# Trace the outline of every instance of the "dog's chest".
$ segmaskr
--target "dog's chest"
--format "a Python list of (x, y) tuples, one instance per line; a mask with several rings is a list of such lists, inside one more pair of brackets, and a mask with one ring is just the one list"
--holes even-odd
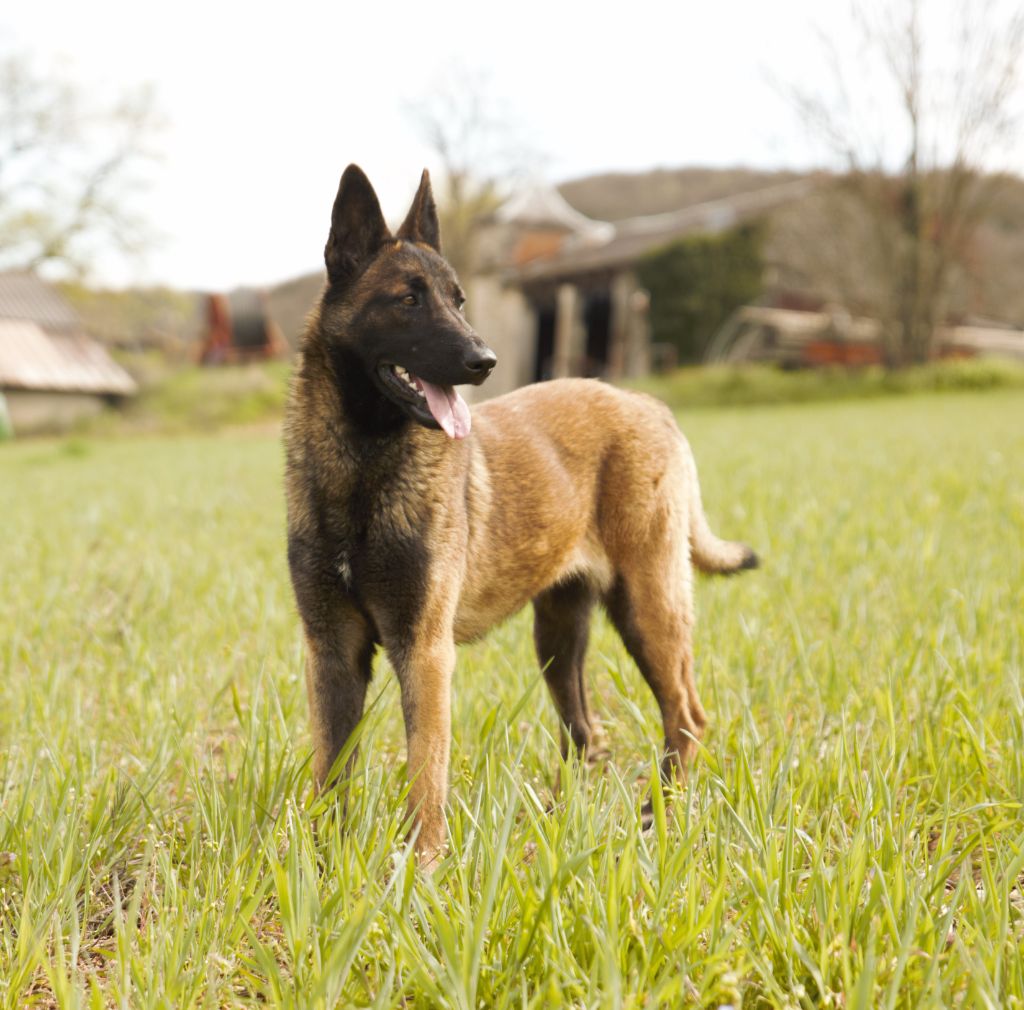
[(382, 474), (375, 468), (360, 479), (357, 475), (345, 493), (331, 502), (330, 517), (326, 524), (332, 565), (345, 588), (357, 595), (387, 596), (397, 585), (422, 578), (426, 570), (439, 521), (438, 504), (430, 482), (415, 472)]

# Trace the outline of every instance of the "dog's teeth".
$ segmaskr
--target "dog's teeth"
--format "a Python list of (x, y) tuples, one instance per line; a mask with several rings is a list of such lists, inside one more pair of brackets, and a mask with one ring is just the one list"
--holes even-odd
[(412, 375), (403, 366), (393, 365), (392, 370), (394, 375), (401, 380), (413, 391), (419, 393), (420, 389), (417, 379)]

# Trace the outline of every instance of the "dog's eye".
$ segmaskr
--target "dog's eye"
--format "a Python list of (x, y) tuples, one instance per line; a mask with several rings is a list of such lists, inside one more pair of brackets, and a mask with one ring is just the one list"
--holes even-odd
[(403, 304), (409, 306), (418, 306), (420, 301), (418, 295), (414, 293), (408, 293), (401, 299)]

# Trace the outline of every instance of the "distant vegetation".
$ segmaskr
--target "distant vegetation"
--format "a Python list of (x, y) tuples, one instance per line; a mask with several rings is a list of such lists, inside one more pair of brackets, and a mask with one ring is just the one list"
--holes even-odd
[(11, 437), (11, 430), (10, 423), (5, 403), (3, 399), (3, 394), (0, 392), (0, 442), (7, 440)]
[(676, 410), (701, 407), (740, 406), (864, 399), (897, 395), (944, 391), (974, 392), (998, 389), (1024, 389), (1024, 364), (1000, 359), (966, 359), (939, 361), (890, 373), (878, 367), (858, 369), (835, 368), (788, 371), (765, 365), (724, 365), (685, 368), (632, 381), (630, 386), (657, 396)]
[(291, 366), (289, 361), (270, 361), (237, 366), (209, 367), (193, 366), (165, 374), (157, 381), (142, 390), (139, 396), (117, 411), (112, 410), (87, 423), (85, 430), (103, 434), (208, 432), (234, 426), (263, 425), (277, 421), (283, 414)]
[(160, 349), (171, 360), (181, 360), (193, 352), (203, 321), (200, 312), (200, 299), (196, 294), (164, 287), (136, 288), (121, 290), (93, 288), (78, 282), (65, 282), (57, 287), (78, 314), (87, 332), (109, 346), (132, 352)]
[(681, 363), (701, 362), (709, 340), (736, 309), (754, 300), (762, 291), (764, 272), (762, 253), (764, 229), (760, 224), (732, 229), (716, 235), (697, 235), (680, 240), (645, 257), (638, 265), (638, 277), (651, 296), (650, 321), (653, 341), (674, 345)]

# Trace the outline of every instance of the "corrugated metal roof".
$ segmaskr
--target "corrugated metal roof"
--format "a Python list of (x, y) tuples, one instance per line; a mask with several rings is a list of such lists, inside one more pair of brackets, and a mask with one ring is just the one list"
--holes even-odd
[(31, 321), (50, 331), (74, 331), (82, 327), (74, 311), (55, 289), (33, 274), (22, 272), (0, 273), (0, 318)]
[(106, 395), (129, 395), (137, 392), (137, 386), (129, 374), (112, 360), (101, 344), (81, 333), (47, 334), (35, 321), (0, 319), (0, 388), (91, 393)]

